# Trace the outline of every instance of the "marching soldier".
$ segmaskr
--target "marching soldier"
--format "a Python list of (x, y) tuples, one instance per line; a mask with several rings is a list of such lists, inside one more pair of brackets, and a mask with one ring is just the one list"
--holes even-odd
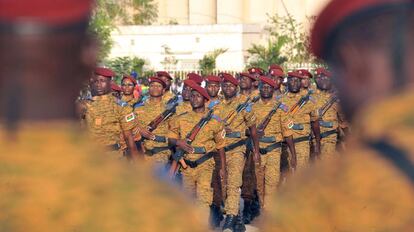
[(121, 143), (120, 139), (122, 134), (132, 158), (138, 157), (138, 151), (134, 142), (132, 130), (135, 125), (135, 115), (127, 104), (113, 97), (110, 92), (110, 88), (111, 78), (115, 75), (112, 70), (105, 68), (97, 67), (91, 81), (92, 100), (88, 101), (86, 105), (86, 113), (85, 117), (88, 130), (95, 141), (118, 154), (121, 154)]
[(253, 147), (255, 160), (259, 157), (257, 136), (256, 131), (256, 119), (254, 114), (251, 110), (251, 106), (249, 101), (242, 101), (240, 96), (237, 96), (237, 91), (239, 83), (232, 75), (225, 73), (220, 74), (223, 79), (222, 86), (222, 90), (224, 95), (224, 99), (220, 105), (216, 106), (215, 110), (225, 125), (226, 133), (226, 153), (227, 181), (225, 206), (226, 218), (223, 227), (223, 231), (240, 231), (244, 230), (244, 225), (239, 213), (240, 188), (242, 185), (242, 175), (246, 157), (245, 156), (246, 147), (245, 146), (246, 138), (245, 131), (249, 130), (254, 143)]
[(170, 99), (174, 97), (174, 93), (172, 93), (171, 88), (173, 78), (171, 76), (168, 72), (164, 71), (157, 71), (156, 74), (157, 77), (162, 79), (164, 82), (166, 86), (165, 87), (165, 92), (163, 96), (163, 102), (165, 103), (169, 101)]
[(137, 84), (136, 80), (132, 76), (126, 75), (122, 77), (123, 78), (121, 82), (122, 94), (121, 100), (127, 103), (130, 107), (135, 108), (135, 107), (139, 100), (136, 98), (134, 98), (134, 91)]
[(248, 73), (254, 77), (255, 79), (252, 85), (253, 85), (253, 91), (255, 96), (259, 95), (258, 84), (259, 86), (259, 77), (263, 75), (264, 75), (264, 71), (260, 68), (256, 67), (252, 67), (248, 69)]
[(279, 85), (279, 88), (275, 89), (276, 97), (282, 98), (280, 97), (288, 92), (286, 87), (283, 84), (285, 74), (283, 70), (280, 66), (276, 65), (271, 65), (271, 67), (269, 69), (269, 74), (268, 72), (269, 77), (273, 79), (277, 84), (278, 87)]
[[(135, 109), (135, 112), (137, 116), (137, 120), (141, 128), (146, 128), (148, 131), (148, 127), (155, 126), (150, 124), (167, 109), (163, 100), (163, 95), (166, 89), (166, 84), (161, 78), (157, 77), (150, 77), (149, 80), (149, 97), (144, 104), (144, 105)], [(151, 133), (155, 135), (151, 138), (143, 140), (143, 144), (145, 151), (145, 159), (153, 163), (158, 163), (166, 166), (168, 164), (171, 153), (170, 149), (167, 142), (166, 137), (168, 133), (168, 123), (169, 119), (166, 120), (162, 119), (160, 123), (155, 128), (151, 128)], [(171, 111), (171, 114), (174, 114), (174, 111)]]
[(284, 123), (293, 133), (294, 143), (295, 141), (296, 158), (292, 153), (290, 159), (290, 165), (293, 169), (306, 167), (309, 163), (310, 155), (310, 135), (312, 131), (315, 138), (315, 146), (314, 151), (316, 155), (320, 154), (320, 134), (319, 119), (317, 113), (317, 107), (312, 96), (312, 91), (309, 91), (305, 96), (301, 91), (301, 80), (303, 76), (296, 72), (289, 72), (287, 80), (288, 93), (282, 98), (282, 102), (287, 106), (287, 111)]
[[(169, 122), (169, 134), (168, 138), (170, 145), (177, 145), (179, 151), (179, 147), (183, 147), (186, 152), (183, 158), (185, 163), (189, 166), (181, 170), (183, 181), (183, 186), (186, 191), (193, 194), (196, 198), (199, 205), (206, 209), (212, 206), (213, 191), (211, 185), (213, 172), (215, 167), (213, 155), (218, 152), (221, 160), (220, 177), (225, 179), (226, 171), (225, 166), (226, 162), (224, 154), (224, 148), (225, 144), (224, 137), (225, 132), (222, 124), (217, 117), (212, 116), (212, 109), (208, 110), (204, 105), (209, 99), (208, 92), (192, 80), (187, 80), (186, 85), (191, 88), (191, 95), (190, 99), (192, 110), (187, 113), (176, 117)], [(190, 149), (184, 147), (191, 141)], [(214, 214), (210, 208), (211, 214)]]
[(307, 91), (310, 90), (316, 90), (311, 81), (312, 78), (313, 80), (313, 75), (308, 70), (304, 69), (300, 69), (295, 72), (300, 73), (298, 74), (302, 75), (301, 82), (302, 89), (306, 91), (304, 91), (305, 95)]
[(331, 0), (316, 19), (311, 36), (311, 48), (315, 55), (331, 64), (332, 70), (337, 70), (333, 77), (341, 95), (341, 104), (347, 117), (351, 120), (353, 132), (352, 137), (348, 140), (349, 146), (343, 156), (321, 162), (296, 177), (295, 181), (289, 182), (275, 199), (274, 204), (263, 231), (412, 231), (414, 227), (414, 168), (413, 164), (414, 156), (413, 142), (414, 134), (413, 111), (414, 49), (414, 2), (407, 0), (396, 1), (388, 0), (381, 1), (359, 0)]
[(338, 125), (338, 113), (339, 107), (338, 103), (338, 98), (335, 94), (331, 92), (332, 88), (331, 77), (331, 73), (323, 68), (318, 68), (315, 73), (315, 78), (317, 89), (315, 94), (318, 102), (318, 112), (321, 136), (321, 158), (325, 158), (334, 155), (336, 152), (337, 139)]

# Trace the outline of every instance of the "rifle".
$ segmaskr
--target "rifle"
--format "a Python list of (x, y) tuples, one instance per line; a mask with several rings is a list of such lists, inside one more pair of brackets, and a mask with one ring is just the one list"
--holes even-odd
[(178, 95), (175, 95), (175, 96), (169, 99), (166, 103), (167, 108), (170, 106), (175, 104), (176, 102), (178, 105), (179, 99)]
[(237, 106), (235, 110), (233, 110), (229, 115), (228, 114), (224, 120), (226, 128), (228, 126), (229, 126), (234, 119), (239, 113), (245, 109), (251, 104), (253, 104), (257, 102), (260, 98), (259, 96), (254, 97), (250, 102), (251, 97), (249, 96), (245, 101)]
[(330, 108), (338, 99), (339, 98), (335, 95), (333, 95), (325, 104), (325, 105), (321, 107), (318, 111), (319, 118), (319, 122), (320, 126), (327, 128), (331, 128), (333, 127), (333, 123), (331, 122), (327, 122), (323, 121), (323, 117)]
[[(186, 139), (187, 144), (191, 145), (192, 141), (193, 142), (200, 131), (211, 119), (213, 114), (213, 109), (210, 109), (206, 115), (202, 118), (200, 120), (192, 129), (186, 136), (185, 141)], [(178, 149), (172, 156), (173, 160), (177, 162), (180, 162), (181, 165), (184, 169), (188, 167), (183, 158), (185, 151), (181, 149)], [(177, 167), (172, 167), (175, 165), (172, 165), (171, 169), (175, 169)]]
[[(147, 127), (148, 131), (152, 132), (153, 131), (163, 122), (169, 118), (173, 115), (174, 115), (176, 111), (176, 107), (178, 106), (178, 102), (174, 102), (174, 104), (167, 107), (167, 109), (165, 110), (147, 125)], [(156, 136), (154, 140), (154, 141), (159, 142), (166, 142), (166, 138), (162, 136)]]
[[(297, 103), (295, 103), (288, 112), (288, 115), (291, 116), (295, 115), (310, 99), (311, 95), (315, 92), (313, 90), (309, 90), (307, 94), (306, 95), (301, 97)], [(303, 130), (303, 125), (296, 125), (291, 121), (288, 123), (288, 127), (297, 130)], [(297, 128), (293, 128), (296, 127), (297, 126)]]

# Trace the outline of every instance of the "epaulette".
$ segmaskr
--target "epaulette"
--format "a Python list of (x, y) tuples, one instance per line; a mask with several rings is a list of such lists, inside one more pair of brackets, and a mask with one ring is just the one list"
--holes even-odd
[(119, 99), (116, 99), (116, 102), (119, 106), (124, 107), (128, 106), (128, 103)]
[(282, 103), (281, 103), (279, 107), (281, 109), (285, 112), (288, 112), (289, 108), (288, 106)]
[(249, 113), (252, 111), (252, 105), (254, 104), (250, 103), (246, 106), (245, 111)]
[(212, 109), (213, 108), (221, 102), (218, 100), (213, 100), (215, 101), (211, 101), (208, 106), (209, 109)]

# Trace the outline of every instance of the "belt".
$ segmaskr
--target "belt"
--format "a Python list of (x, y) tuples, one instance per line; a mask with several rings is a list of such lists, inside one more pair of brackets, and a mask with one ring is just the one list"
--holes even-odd
[(327, 128), (333, 128), (333, 122), (321, 121), (319, 121), (319, 125), (322, 127)]
[(193, 154), (205, 154), (206, 152), (206, 151), (205, 147), (193, 147), (194, 151)]
[[(181, 158), (183, 158), (185, 153), (182, 149), (178, 149), (175, 153), (172, 154), (172, 158), (176, 161), (178, 162)], [(205, 154), (206, 152), (206, 151), (205, 147), (193, 147), (194, 149), (194, 153), (192, 154)]]
[(165, 151), (171, 149), (167, 146), (163, 147), (155, 147), (152, 149), (146, 150), (146, 153), (151, 156), (154, 155), (163, 151)]
[(337, 130), (331, 130), (321, 133), (321, 138), (324, 138), (334, 134), (337, 134)]
[(108, 150), (117, 151), (121, 149), (121, 148), (120, 144), (116, 143), (118, 144), (107, 145), (106, 147)]
[(194, 161), (186, 160), (186, 159), (184, 160), (189, 167), (191, 168), (195, 168), (203, 163), (213, 157), (216, 152), (209, 152), (207, 153), (200, 158)]
[(264, 136), (260, 138), (259, 137), (259, 142), (266, 143), (274, 143), (276, 142), (276, 138), (273, 136)]
[(237, 142), (229, 145), (224, 148), (225, 150), (225, 152), (230, 151), (238, 147), (246, 144), (246, 140), (245, 139), (241, 139), (243, 140), (240, 140)]
[(228, 138), (241, 138), (241, 132), (229, 132), (231, 133), (226, 133), (225, 137)]
[(304, 136), (302, 137), (301, 137), (294, 139), (293, 140), (294, 143), (298, 143), (306, 141), (310, 141), (310, 136)]
[(282, 147), (283, 143), (284, 142), (276, 142), (278, 143), (274, 143), (264, 148), (260, 148), (259, 150), (260, 154), (264, 155), (276, 149), (277, 148), (278, 148)]
[(155, 142), (166, 143), (167, 141), (165, 136), (161, 136), (155, 135), (155, 139), (154, 140)]

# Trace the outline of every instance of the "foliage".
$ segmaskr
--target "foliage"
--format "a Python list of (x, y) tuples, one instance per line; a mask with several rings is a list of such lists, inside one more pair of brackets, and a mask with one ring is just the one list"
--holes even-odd
[(128, 74), (129, 75), (133, 71), (137, 72), (139, 76), (144, 73), (144, 66), (147, 62), (143, 59), (138, 57), (118, 57), (113, 59), (105, 61), (105, 65), (112, 69), (117, 75), (115, 79), (119, 83), (120, 80), (124, 74)]
[(207, 75), (212, 73), (216, 67), (216, 60), (218, 56), (225, 53), (229, 49), (225, 49), (221, 48), (220, 49), (216, 49), (208, 53), (200, 60), (199, 61), (199, 67), (201, 70), (202, 75)]
[(267, 70), (271, 64), (277, 64), (281, 65), (289, 59), (285, 56), (281, 55), (281, 48), (285, 45), (286, 41), (286, 37), (279, 37), (275, 39), (269, 39), (266, 47), (258, 44), (253, 44), (253, 46), (247, 50), (250, 55), (251, 55), (250, 60), (247, 67), (259, 67), (263, 69), (263, 70)]

